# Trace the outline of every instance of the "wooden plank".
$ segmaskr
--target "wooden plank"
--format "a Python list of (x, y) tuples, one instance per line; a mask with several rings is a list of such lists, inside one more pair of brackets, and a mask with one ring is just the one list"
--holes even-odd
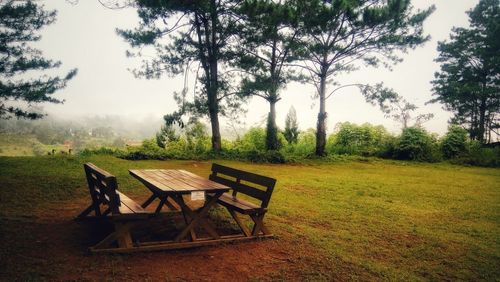
[(231, 188), (227, 186), (201, 177), (191, 173), (184, 170), (179, 170), (172, 173), (174, 174), (184, 181), (185, 181), (196, 187), (200, 190), (207, 191), (220, 191), (220, 189), (225, 189), (226, 191), (230, 189)]
[(241, 213), (245, 214), (254, 213), (258, 211), (262, 211), (264, 209), (262, 208), (249, 202), (236, 198), (229, 194), (225, 193), (224, 195), (219, 198), (218, 203), (230, 209), (232, 209), (236, 210)]
[(254, 237), (246, 237), (242, 235), (233, 235), (231, 236), (223, 236), (219, 239), (199, 239), (193, 242), (190, 241), (180, 242), (177, 243), (172, 241), (152, 242), (142, 243), (136, 246), (129, 248), (110, 248), (104, 249), (94, 248), (90, 248), (90, 253), (126, 253), (146, 251), (170, 250), (177, 249), (190, 248), (206, 246), (223, 243), (233, 243), (253, 240), (257, 239), (272, 238), (275, 236), (271, 235), (262, 235)]
[(126, 206), (134, 213), (145, 213), (146, 211), (138, 204), (130, 198), (124, 194), (118, 191), (116, 191), (120, 197), (121, 204)]
[(259, 189), (243, 184), (224, 178), (220, 177), (216, 175), (210, 175), (210, 179), (217, 182), (221, 183), (230, 187), (234, 190), (240, 193), (242, 193), (262, 201), (266, 199), (268, 195), (266, 191), (263, 191)]
[(212, 168), (213, 172), (225, 174), (231, 176), (257, 184), (258, 184), (267, 188), (274, 187), (275, 183), (276, 183), (276, 179), (261, 175), (232, 168), (213, 163)]
[(213, 181), (208, 180), (200, 176), (185, 170), (179, 170), (177, 171), (187, 176), (191, 177), (191, 179), (198, 181), (198, 180), (204, 182), (202, 183), (206, 183), (206, 185), (212, 188), (228, 188), (227, 186)]
[(169, 192), (173, 191), (172, 188), (166, 185), (160, 181), (155, 180), (154, 178), (150, 177), (149, 173), (147, 173), (143, 170), (129, 170), (129, 173), (133, 176), (139, 180), (149, 188), (151, 189), (151, 186), (163, 192)]

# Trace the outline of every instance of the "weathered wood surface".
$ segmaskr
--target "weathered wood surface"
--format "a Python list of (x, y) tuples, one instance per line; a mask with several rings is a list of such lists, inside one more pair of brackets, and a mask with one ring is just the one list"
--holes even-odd
[[(224, 166), (217, 164), (213, 164), (209, 178), (211, 180), (228, 186), (233, 189), (233, 193), (224, 193), (218, 200), (218, 204), (225, 206), (240, 228), (243, 235), (247, 237), (264, 236), (270, 235), (270, 232), (264, 224), (263, 220), (273, 191), (276, 183), (276, 179)], [(254, 223), (252, 232), (249, 231), (246, 225), (242, 222), (237, 213), (249, 216)], [(260, 206), (248, 201), (242, 199), (238, 197), (238, 192), (261, 202)]]
[(223, 190), (230, 190), (227, 186), (201, 177), (195, 174), (182, 170), (147, 169), (143, 170), (129, 170), (130, 174), (146, 185), (150, 189), (155, 193), (166, 194), (188, 194), (195, 191), (216, 192)]

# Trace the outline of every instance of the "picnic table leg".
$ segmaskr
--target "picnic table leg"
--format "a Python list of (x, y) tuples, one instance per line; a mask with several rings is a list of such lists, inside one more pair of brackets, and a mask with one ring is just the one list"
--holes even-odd
[(158, 195), (154, 194), (152, 195), (143, 203), (141, 205), (142, 208), (145, 208), (151, 204), (157, 197), (157, 196)]
[(160, 202), (155, 211), (155, 213), (157, 216), (160, 212), (163, 206), (167, 200), (168, 198), (168, 196), (165, 196), (161, 198)]
[[(209, 221), (205, 219), (201, 219), (200, 223), (207, 232), (215, 239), (219, 239), (220, 237), (215, 230), (215, 228), (213, 224)], [(186, 209), (185, 209), (183, 214), (186, 214), (186, 216), (189, 216), (191, 220), (196, 217), (196, 212), (192, 210), (186, 205)], [(188, 224), (188, 222), (185, 223)]]
[[(191, 221), (180, 234), (177, 235), (174, 241), (178, 242), (182, 240), (187, 234), (189, 232), (201, 221), (203, 225), (203, 218), (208, 212), (211, 207), (216, 203), (218, 199), (224, 192), (219, 192), (210, 198), (210, 199), (198, 213), (193, 212), (193, 217)], [(183, 212), (192, 211), (187, 207), (182, 198), (182, 196), (177, 196), (172, 198), (180, 205)], [(219, 238), (218, 234), (216, 238)], [(209, 228), (207, 231), (211, 229)]]
[[(194, 228), (190, 230), (190, 235), (191, 241), (195, 241), (197, 236), (196, 235)], [(186, 225), (190, 224), (189, 223), (189, 221), (185, 212), (182, 212), (183, 217)]]

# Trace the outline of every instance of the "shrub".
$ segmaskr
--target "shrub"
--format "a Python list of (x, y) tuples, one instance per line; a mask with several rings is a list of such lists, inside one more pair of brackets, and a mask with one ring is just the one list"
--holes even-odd
[(309, 129), (306, 131), (299, 134), (297, 143), (288, 144), (281, 150), (287, 157), (287, 159), (303, 159), (312, 156), (314, 153), (316, 144), (315, 135), (315, 129)]
[(424, 129), (417, 127), (411, 127), (404, 129), (401, 135), (398, 140), (394, 149), (395, 157), (402, 160), (434, 161), (438, 161), (440, 159), (439, 154), (436, 143), (436, 138), (427, 133)]
[(366, 123), (362, 125), (358, 125), (347, 122), (336, 125), (338, 129), (337, 133), (330, 135), (327, 149), (330, 153), (339, 154), (359, 155), (364, 156), (373, 156), (378, 154), (382, 150), (384, 142), (390, 135), (383, 126), (375, 126)]
[(167, 152), (167, 151), (158, 146), (155, 139), (145, 139), (140, 147), (128, 147), (127, 150), (119, 152), (118, 156), (125, 159), (133, 160), (156, 159), (162, 160), (171, 158), (170, 157)]
[(453, 163), (460, 164), (464, 164), (477, 166), (492, 167), (500, 167), (500, 147), (490, 148), (484, 148), (479, 142), (475, 141), (471, 141), (467, 143), (467, 153), (460, 156), (452, 160)]
[(253, 150), (248, 152), (247, 151), (246, 157), (249, 161), (254, 162), (263, 163), (261, 162), (276, 163), (285, 163), (286, 159), (284, 155), (279, 151), (261, 151)]
[(467, 131), (459, 126), (455, 125), (452, 125), (446, 134), (443, 138), (441, 145), (441, 149), (444, 157), (449, 159), (457, 157), (466, 153), (467, 151)]

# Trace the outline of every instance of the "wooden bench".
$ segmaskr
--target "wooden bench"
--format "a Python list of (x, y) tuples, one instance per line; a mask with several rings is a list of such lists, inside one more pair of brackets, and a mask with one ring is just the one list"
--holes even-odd
[[(232, 193), (225, 193), (219, 198), (218, 203), (226, 208), (236, 222), (243, 233), (246, 237), (265, 236), (271, 236), (270, 232), (263, 222), (264, 217), (276, 182), (276, 179), (216, 164), (212, 164), (211, 172), (209, 179), (232, 188)], [(254, 222), (253, 230), (251, 232), (248, 228), (239, 218), (238, 214), (248, 215)], [(238, 194), (243, 194), (259, 202), (260, 205), (245, 200), (238, 196)]]
[(92, 164), (87, 162), (84, 166), (85, 172), (91, 199), (91, 204), (81, 213), (77, 216), (76, 220), (81, 220), (89, 218), (103, 218), (110, 219), (113, 223), (116, 231), (109, 235), (96, 245), (90, 248), (91, 251), (101, 248), (109, 247), (116, 241), (119, 248), (129, 248), (133, 247), (130, 230), (134, 222), (145, 220), (151, 215), (144, 210), (141, 206), (124, 194), (118, 191), (118, 187), (116, 177)]

